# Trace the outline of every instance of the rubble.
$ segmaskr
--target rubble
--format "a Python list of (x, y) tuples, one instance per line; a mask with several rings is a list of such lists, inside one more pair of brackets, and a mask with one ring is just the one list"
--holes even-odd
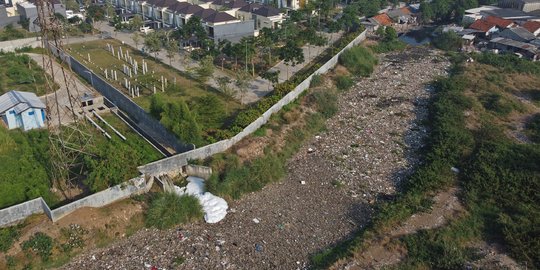
[[(62, 268), (67, 269), (104, 269), (112, 265), (117, 269), (140, 269), (146, 263), (164, 269), (308, 269), (310, 256), (350, 237), (352, 233), (369, 221), (374, 207), (378, 201), (395, 194), (400, 184), (420, 162), (417, 152), (423, 145), (428, 130), (421, 123), (427, 118), (427, 106), (430, 93), (426, 84), (439, 76), (444, 76), (450, 63), (438, 53), (422, 47), (384, 55), (371, 78), (362, 79), (353, 89), (339, 96), (339, 112), (327, 122), (327, 130), (305, 143), (303, 148), (288, 161), (288, 174), (280, 183), (270, 184), (261, 191), (245, 195), (242, 199), (230, 203), (231, 209), (224, 220), (216, 224), (198, 223), (185, 225), (181, 228), (191, 234), (180, 242), (176, 229), (161, 231), (153, 229), (141, 230), (128, 238), (119, 240), (105, 248), (89, 251), (78, 256)], [(174, 265), (174, 259), (180, 256), (184, 259), (181, 265)], [(253, 217), (263, 222), (255, 223)], [(318, 150), (310, 153), (309, 148)], [(93, 253), (98, 260), (92, 260)]]

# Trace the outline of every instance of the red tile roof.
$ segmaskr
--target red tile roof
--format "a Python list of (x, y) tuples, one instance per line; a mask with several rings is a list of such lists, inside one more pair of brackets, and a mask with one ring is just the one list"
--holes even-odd
[(513, 24), (513, 21), (511, 20), (504, 19), (499, 17), (491, 16), (487, 16), (484, 20), (490, 23), (492, 23), (501, 28), (506, 28), (512, 24)]
[(389, 16), (385, 13), (381, 14), (379, 14), (373, 17), (373, 19), (377, 21), (380, 24), (385, 26), (389, 26), (393, 23)]
[(469, 28), (477, 30), (484, 32), (488, 32), (491, 29), (496, 26), (494, 23), (491, 23), (484, 20), (476, 20), (474, 23), (469, 26)]
[(411, 14), (411, 9), (410, 11), (409, 7), (403, 7), (399, 9), (405, 14)]
[(529, 32), (533, 33), (539, 30), (540, 28), (540, 22), (534, 21), (527, 21), (524, 25), (523, 23), (523, 27), (529, 31)]

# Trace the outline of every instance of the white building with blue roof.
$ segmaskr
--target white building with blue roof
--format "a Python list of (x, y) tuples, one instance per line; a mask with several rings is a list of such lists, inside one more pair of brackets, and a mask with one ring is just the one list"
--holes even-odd
[(12, 129), (19, 128), (25, 131), (38, 128), (43, 128), (45, 125), (46, 114), (45, 110), (46, 106), (34, 93), (16, 91), (12, 90), (0, 96), (0, 117), (6, 125), (8, 129)]

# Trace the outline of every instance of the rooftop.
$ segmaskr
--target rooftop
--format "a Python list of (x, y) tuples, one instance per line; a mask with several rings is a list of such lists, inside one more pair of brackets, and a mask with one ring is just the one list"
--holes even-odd
[(512, 22), (514, 21), (505, 19), (498, 17), (492, 16), (488, 16), (483, 19), (486, 21), (492, 23), (501, 28), (506, 28), (511, 25), (514, 23)]
[(490, 40), (490, 42), (504, 45), (526, 50), (532, 53), (540, 53), (538, 47), (532, 44), (522, 42), (504, 38), (500, 37)]
[(251, 3), (247, 5), (246, 5), (239, 9), (239, 11), (248, 12), (252, 12), (254, 10), (262, 7), (262, 5), (257, 3)]
[(29, 108), (46, 108), (45, 104), (33, 93), (29, 92), (24, 92), (12, 90), (0, 96), (0, 114), (4, 114), (8, 110), (14, 107), (17, 113), (19, 113)]
[(379, 14), (371, 18), (380, 24), (386, 26), (388, 26), (392, 24), (393, 23), (389, 16), (385, 13), (381, 14)]
[(280, 15), (280, 11), (277, 9), (273, 7), (267, 6), (263, 6), (261, 7), (253, 10), (252, 13), (258, 15), (265, 17), (271, 17), (278, 16)]
[(480, 19), (482, 20), (477, 20), (472, 24), (468, 27), (471, 29), (479, 30), (483, 32), (487, 32), (491, 29), (496, 26), (494, 23), (488, 22), (486, 20)]
[(233, 0), (226, 4), (225, 6), (231, 9), (241, 8), (249, 4), (243, 0)]
[(217, 12), (215, 13), (210, 15), (203, 21), (210, 23), (219, 23), (223, 22), (234, 21), (238, 20), (237, 18), (225, 12)]
[(501, 34), (509, 33), (511, 32), (512, 34), (517, 36), (525, 40), (533, 40), (537, 37), (530, 32), (524, 28), (522, 27), (517, 27), (513, 28), (505, 29)]
[(193, 14), (193, 16), (195, 16), (201, 18), (203, 20), (204, 20), (210, 16), (215, 14), (218, 13), (216, 10), (212, 9), (203, 9)]
[(534, 21), (527, 21), (522, 25), (523, 27), (524, 28), (530, 32), (533, 33), (539, 30), (540, 28), (540, 22)]

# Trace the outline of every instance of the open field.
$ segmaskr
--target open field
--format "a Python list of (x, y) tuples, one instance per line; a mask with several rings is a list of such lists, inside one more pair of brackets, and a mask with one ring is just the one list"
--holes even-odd
[(0, 95), (11, 90), (33, 92), (40, 96), (45, 94), (47, 90), (46, 79), (46, 74), (41, 67), (28, 56), (19, 54), (9, 53), (0, 53)]
[[(237, 110), (242, 109), (242, 105), (233, 99), (227, 97), (214, 89), (210, 89), (206, 86), (195, 80), (188, 77), (177, 70), (155, 61), (150, 57), (126, 45), (122, 45), (119, 41), (112, 39), (108, 39), (69, 45), (70, 54), (105, 79), (104, 70), (116, 70), (118, 76), (118, 81), (109, 80), (109, 82), (127, 95), (132, 96), (124, 86), (124, 78), (130, 78), (122, 72), (124, 64), (128, 64), (126, 61), (120, 60), (107, 51), (107, 43), (113, 45), (116, 53), (121, 45), (123, 52), (129, 51), (129, 55), (139, 63), (139, 70), (138, 75), (132, 74), (131, 83), (135, 86), (135, 79), (141, 88), (139, 97), (132, 98), (134, 101), (149, 112), (150, 106), (150, 97), (154, 94), (153, 86), (155, 86), (157, 92), (161, 92), (161, 76), (167, 79), (169, 87), (166, 88), (164, 93), (168, 101), (172, 102), (182, 99), (186, 101), (190, 107), (195, 103), (197, 98), (207, 95), (215, 96), (223, 101), (227, 115), (231, 117)], [(148, 73), (142, 75), (141, 69), (143, 58), (148, 64)], [(92, 63), (89, 63), (87, 57), (89, 53)], [(176, 80), (176, 86), (173, 84)]]

